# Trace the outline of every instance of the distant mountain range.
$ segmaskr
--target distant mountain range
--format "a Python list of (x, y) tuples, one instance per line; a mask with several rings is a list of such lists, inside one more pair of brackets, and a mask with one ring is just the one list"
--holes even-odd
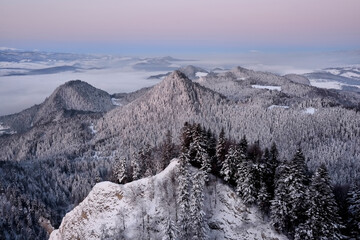
[(335, 68), (327, 68), (320, 71), (317, 71), (303, 75), (310, 79), (312, 85), (319, 87), (324, 88), (338, 89), (347, 91), (360, 92), (360, 67), (339, 67)]

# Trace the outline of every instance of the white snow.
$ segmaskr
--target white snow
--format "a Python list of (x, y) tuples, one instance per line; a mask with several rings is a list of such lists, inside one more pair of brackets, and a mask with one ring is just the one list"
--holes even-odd
[(289, 106), (279, 105), (272, 105), (267, 108), (269, 109), (280, 108), (285, 109), (289, 109)]
[(341, 76), (349, 78), (360, 78), (360, 74), (359, 74), (352, 72), (348, 72), (341, 74)]
[(195, 76), (196, 74), (196, 77), (204, 77), (208, 75), (208, 73), (204, 72), (196, 72)]
[[(175, 221), (175, 217), (178, 212), (178, 207), (175, 202), (177, 194), (178, 164), (178, 160), (173, 160), (165, 170), (155, 176), (141, 179), (124, 185), (107, 182), (97, 183), (87, 197), (76, 207), (70, 212), (65, 215), (59, 228), (51, 233), (50, 240), (67, 239), (103, 239), (107, 235), (109, 239), (162, 239), (164, 235), (164, 227), (169, 216)], [(271, 239), (286, 240), (285, 236), (276, 233), (268, 222), (263, 221), (262, 216), (256, 208), (246, 206), (237, 196), (233, 190), (215, 177), (210, 175), (210, 181), (204, 191), (205, 195), (204, 210), (206, 214), (205, 218), (209, 223), (217, 225), (219, 229), (208, 229), (208, 239)], [(191, 167), (191, 172), (196, 173), (197, 169)]]
[(14, 134), (18, 133), (15, 131), (9, 131), (10, 129), (11, 128), (5, 125), (4, 126), (2, 122), (0, 122), (0, 136), (6, 133), (7, 134), (11, 134), (9, 135)]
[(92, 134), (96, 134), (97, 132), (95, 129), (93, 124), (92, 123), (89, 127), (89, 129), (90, 129)]
[(313, 79), (309, 79), (312, 86), (319, 87), (319, 88), (332, 89), (336, 89), (341, 90), (341, 84), (338, 82), (334, 81), (330, 81), (318, 79), (317, 80)]
[(311, 115), (315, 113), (316, 109), (312, 107), (308, 107), (310, 108), (306, 108), (304, 111), (304, 113), (308, 114), (312, 114)]
[(115, 106), (122, 106), (122, 104), (118, 101), (121, 99), (111, 98), (112, 104)]
[(252, 85), (251, 84), (252, 88), (263, 89), (272, 90), (281, 91), (281, 86), (273, 86), (257, 85)]
[(326, 69), (325, 71), (334, 75), (339, 75), (340, 73), (340, 71), (336, 69)]

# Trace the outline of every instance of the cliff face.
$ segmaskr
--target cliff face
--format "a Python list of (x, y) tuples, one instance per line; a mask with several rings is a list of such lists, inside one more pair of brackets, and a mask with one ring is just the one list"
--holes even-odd
[[(176, 225), (178, 213), (178, 206), (176, 202), (178, 185), (177, 181), (179, 173), (177, 160), (173, 160), (164, 171), (153, 177), (146, 178), (123, 185), (106, 182), (98, 183), (81, 203), (64, 217), (59, 229), (53, 231), (50, 237), (51, 240), (64, 239), (163, 239), (166, 235), (167, 226), (170, 220)], [(285, 237), (276, 233), (268, 223), (264, 222), (262, 216), (256, 209), (245, 206), (232, 189), (212, 175), (209, 183), (204, 190), (205, 199), (204, 206), (207, 234), (210, 239), (286, 239)], [(196, 173), (197, 169), (191, 168), (192, 175)]]

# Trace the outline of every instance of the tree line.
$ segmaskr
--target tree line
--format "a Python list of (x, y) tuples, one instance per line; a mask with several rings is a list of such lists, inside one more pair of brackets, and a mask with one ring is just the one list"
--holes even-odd
[[(223, 129), (217, 137), (210, 129), (206, 129), (199, 124), (185, 122), (181, 132), (181, 146), (175, 146), (171, 140), (169, 133), (161, 146), (153, 151), (147, 146), (147, 151), (141, 150), (133, 157), (130, 169), (123, 166), (128, 162), (124, 159), (115, 163), (114, 173), (116, 182), (123, 183), (150, 175), (145, 163), (151, 154), (157, 152), (159, 161), (164, 169), (169, 162), (171, 157), (178, 156), (180, 164), (179, 188), (178, 192), (179, 218), (174, 229), (179, 229), (178, 234), (183, 240), (192, 235), (197, 239), (206, 239), (207, 226), (202, 208), (204, 199), (203, 188), (208, 182), (210, 172), (234, 188), (238, 196), (248, 205), (255, 205), (263, 212), (264, 218), (269, 219), (276, 230), (285, 234), (292, 239), (342, 239), (348, 236), (356, 239), (360, 234), (360, 186), (356, 181), (351, 185), (345, 201), (337, 201), (332, 183), (325, 165), (321, 165), (316, 171), (310, 171), (307, 166), (307, 161), (299, 145), (295, 154), (287, 160), (280, 159), (276, 143), (272, 144), (270, 149), (262, 149), (259, 141), (249, 144), (245, 135), (238, 141), (226, 138)], [(202, 170), (192, 175), (188, 166), (193, 166)], [(346, 209), (346, 214), (340, 214), (339, 209)], [(171, 232), (172, 237), (175, 232)]]

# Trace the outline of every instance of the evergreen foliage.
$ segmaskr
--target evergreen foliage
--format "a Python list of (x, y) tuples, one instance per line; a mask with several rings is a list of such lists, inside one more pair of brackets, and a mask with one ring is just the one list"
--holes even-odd
[(318, 239), (322, 240), (329, 239), (341, 239), (340, 230), (341, 225), (340, 223), (340, 219), (338, 215), (338, 209), (337, 204), (335, 200), (330, 181), (325, 165), (321, 165), (315, 173), (311, 180), (311, 184), (309, 188), (309, 201), (308, 208), (306, 212), (307, 218), (306, 222), (301, 226), (301, 230), (299, 236), (304, 237), (304, 233), (307, 231), (308, 235), (306, 239), (311, 239), (315, 240)]

